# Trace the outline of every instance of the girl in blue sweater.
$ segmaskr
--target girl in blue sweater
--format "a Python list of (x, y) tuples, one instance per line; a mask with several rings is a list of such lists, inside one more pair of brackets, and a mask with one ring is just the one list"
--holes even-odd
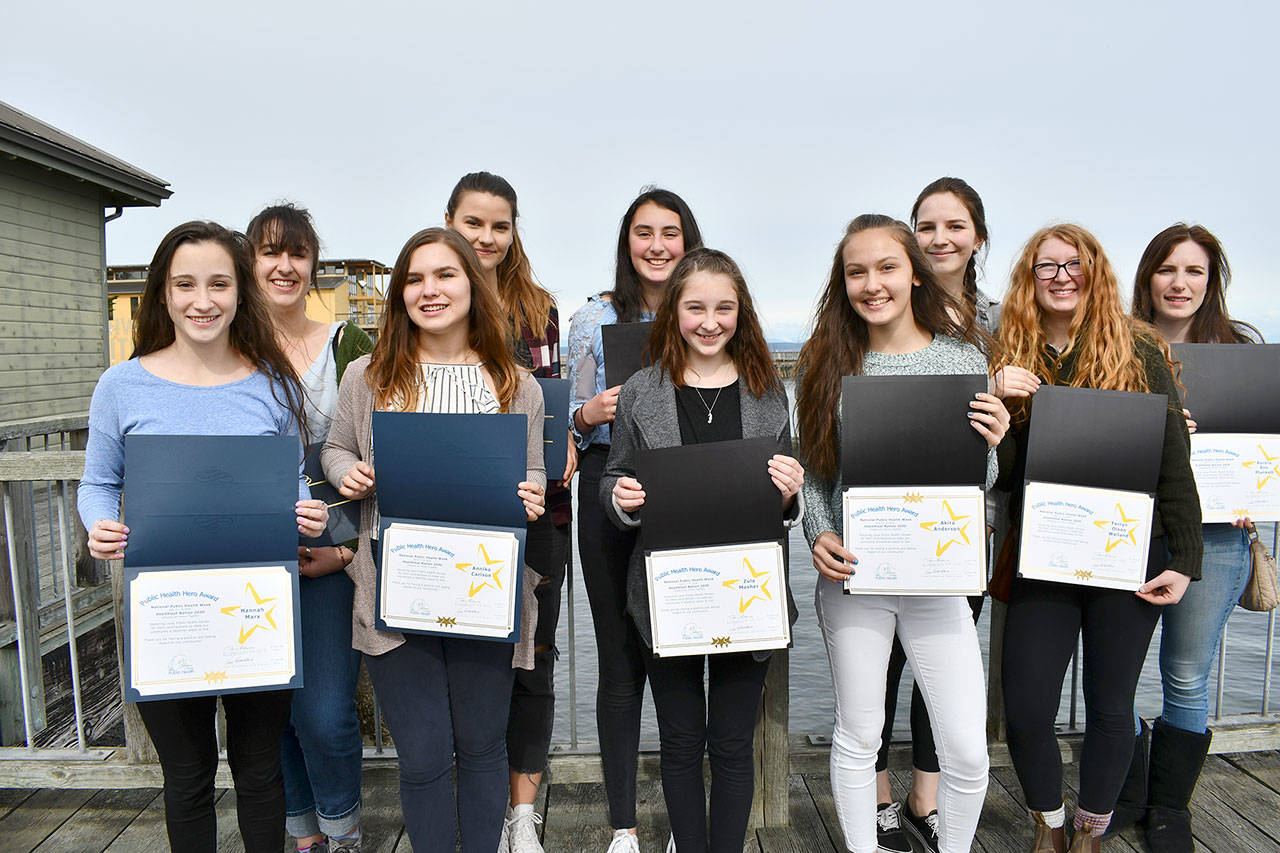
[[(118, 520), (125, 472), (124, 437), (130, 433), (182, 435), (297, 435), (305, 422), (302, 393), (290, 363), (278, 347), (261, 293), (254, 285), (252, 258), (246, 238), (211, 222), (188, 222), (167, 233), (152, 260), (135, 325), (133, 357), (103, 373), (91, 401), (85, 468), (77, 505), (89, 535), (89, 552), (97, 559), (123, 559), (130, 531)], [(139, 702), (138, 708), (163, 769), (166, 822), (171, 848), (185, 852), (214, 853), (217, 837), (214, 808), (214, 780), (218, 759), (214, 722), (217, 696)], [(228, 759), (235, 779), (237, 814), (246, 853), (279, 853), (284, 843), (284, 799), (279, 744), (289, 714), (292, 690), (269, 690), (221, 696), (226, 717)], [(323, 502), (310, 499), (305, 480), (300, 475), (296, 519), (299, 533), (313, 538), (325, 530), (328, 514)]]

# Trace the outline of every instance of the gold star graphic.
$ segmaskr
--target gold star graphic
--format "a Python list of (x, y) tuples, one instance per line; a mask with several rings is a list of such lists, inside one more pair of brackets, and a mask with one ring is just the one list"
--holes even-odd
[[(757, 571), (745, 557), (742, 561), (743, 567), (753, 580), (764, 576), (765, 580), (760, 582), (758, 588), (758, 594), (754, 593), (749, 597), (740, 596), (739, 612), (743, 613), (756, 600), (772, 600), (772, 596), (767, 587), (771, 579), (769, 571)], [(733, 588), (747, 578), (740, 578), (721, 582), (723, 587)]]
[(1273, 464), (1280, 460), (1280, 456), (1269, 455), (1262, 446), (1258, 444), (1258, 449), (1262, 456), (1263, 460), (1255, 460), (1242, 463), (1244, 467), (1251, 468), (1257, 477), (1257, 488), (1261, 489), (1272, 477), (1280, 478), (1280, 465)]
[[(971, 544), (967, 534), (967, 529), (969, 525), (969, 515), (957, 515), (950, 506), (948, 501), (943, 500), (943, 507), (950, 518), (920, 523), (922, 528), (931, 532), (937, 524), (949, 521), (956, 528), (956, 532), (944, 543), (940, 536), (936, 546), (936, 556), (940, 556), (953, 544)], [(962, 520), (965, 524), (959, 524)], [(957, 534), (961, 538), (956, 538)]]
[[(1117, 503), (1115, 507), (1115, 514), (1111, 520), (1101, 520), (1093, 522), (1100, 528), (1108, 528), (1108, 539), (1105, 549), (1107, 553), (1120, 544), (1127, 543), (1136, 546), (1136, 538), (1134, 534), (1137, 528), (1138, 519), (1126, 517), (1121, 505)], [(1134, 525), (1130, 528), (1126, 529), (1126, 525)]]
[(264, 621), (273, 631), (278, 629), (273, 617), (275, 606), (276, 598), (263, 598), (259, 596), (251, 583), (246, 583), (246, 592), (252, 602), (220, 608), (220, 612), (225, 615), (242, 617), (247, 625), (251, 620), (254, 624), (248, 626), (242, 625), (239, 630), (238, 643), (243, 644), (249, 639), (258, 628), (265, 628)]
[[(477, 582), (473, 581), (469, 587), (468, 597), (473, 597), (482, 589), (491, 585), (500, 591), (502, 590), (500, 575), (506, 562), (502, 559), (494, 559), (490, 558), (484, 545), (479, 544), (474, 562), (454, 564), (459, 570), (470, 573), (472, 569), (480, 569), (485, 572), (491, 572), (491, 577)], [(490, 569), (494, 566), (498, 567)]]

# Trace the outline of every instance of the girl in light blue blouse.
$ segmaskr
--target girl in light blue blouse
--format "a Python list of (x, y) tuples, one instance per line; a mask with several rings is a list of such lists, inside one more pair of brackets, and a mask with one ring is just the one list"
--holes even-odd
[(626, 575), (636, 534), (617, 530), (608, 520), (597, 496), (610, 445), (610, 426), (614, 418), (621, 386), (606, 388), (601, 326), (653, 319), (671, 271), (685, 252), (702, 245), (700, 230), (688, 205), (676, 193), (656, 188), (643, 191), (624, 213), (618, 239), (614, 289), (592, 297), (571, 319), (569, 338), (569, 375), (572, 390), (571, 423), (580, 454), (578, 543), (583, 575), (593, 615), (599, 668), (596, 709), (603, 773), (614, 835), (607, 853), (637, 853), (635, 793), (641, 707), (645, 678), (643, 645), (626, 610)]

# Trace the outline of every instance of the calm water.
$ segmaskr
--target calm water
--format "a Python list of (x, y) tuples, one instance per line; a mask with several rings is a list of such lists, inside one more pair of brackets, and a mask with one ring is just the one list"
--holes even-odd
[[(800, 614), (794, 629), (790, 661), (790, 725), (792, 733), (830, 734), (833, 718), (833, 703), (829, 665), (813, 605), (814, 590), (818, 577), (800, 530), (794, 530), (789, 541), (792, 592)], [(1222, 711), (1224, 715), (1260, 712), (1268, 621), (1267, 614), (1252, 613), (1237, 607), (1228, 624), (1228, 655)], [(595, 742), (596, 649), (585, 588), (577, 575), (578, 557), (574, 552), (574, 610), (576, 645), (577, 699), (576, 709), (579, 740)], [(568, 743), (570, 731), (568, 613), (567, 603), (561, 615), (557, 643), (561, 653), (556, 672), (557, 697), (555, 742)], [(1138, 710), (1147, 718), (1158, 716), (1162, 704), (1157, 656), (1160, 630), (1158, 625), (1138, 688)], [(909, 738), (907, 714), (911, 683), (909, 665), (902, 680), (895, 734)], [(656, 742), (658, 736), (650, 699), (646, 693), (642, 738)], [(989, 605), (980, 617), (978, 633), (985, 663), (988, 659)], [(1069, 717), (1069, 671), (1058, 720), (1065, 725)], [(1079, 699), (1079, 721), (1083, 724), (1083, 698)], [(1212, 676), (1210, 712), (1214, 707)], [(1280, 696), (1272, 700), (1273, 709), (1280, 704)]]
[[(830, 734), (834, 712), (829, 665), (813, 605), (815, 585), (819, 578), (799, 528), (791, 532), (789, 543), (792, 593), (800, 615), (794, 628), (790, 662), (790, 727), (793, 734)], [(556, 672), (556, 744), (570, 742), (570, 713), (575, 713), (579, 741), (595, 742), (596, 649), (586, 592), (579, 576), (575, 535), (572, 580), (577, 685), (576, 706), (570, 705), (569, 628), (570, 620), (568, 602), (563, 606), (556, 640), (561, 653)], [(1228, 652), (1222, 715), (1261, 712), (1265, 652), (1269, 622), (1267, 614), (1252, 613), (1237, 607), (1227, 624)], [(1158, 625), (1138, 687), (1138, 710), (1147, 718), (1158, 716), (1161, 705), (1158, 654), (1160, 629)], [(901, 684), (895, 736), (909, 737), (907, 713), (911, 684), (909, 665)], [(646, 693), (641, 739), (656, 743), (658, 735), (650, 698)], [(988, 659), (989, 607), (985, 607), (977, 628), (985, 664)], [(1058, 722), (1068, 722), (1070, 675), (1068, 670)], [(1213, 714), (1215, 678), (1211, 677), (1210, 710)], [(1079, 722), (1083, 725), (1083, 697), (1079, 699)], [(1272, 531), (1264, 529), (1264, 538), (1272, 540)], [(1279, 696), (1271, 702), (1273, 708), (1280, 704)]]

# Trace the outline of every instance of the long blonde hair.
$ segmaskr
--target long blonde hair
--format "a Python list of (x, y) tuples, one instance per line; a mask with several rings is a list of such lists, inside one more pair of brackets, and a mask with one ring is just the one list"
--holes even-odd
[[(1150, 392), (1146, 371), (1135, 346), (1140, 339), (1161, 349), (1172, 370), (1170, 351), (1152, 326), (1127, 314), (1121, 303), (1118, 279), (1098, 240), (1084, 228), (1073, 224), (1057, 224), (1040, 229), (1026, 242), (1013, 268), (1009, 289), (1004, 299), (998, 336), (999, 349), (992, 371), (1012, 364), (1029, 370), (1044, 380), (1055, 384), (1062, 359), (1074, 353), (1075, 367), (1069, 386), (1116, 390)], [(1070, 323), (1067, 346), (1056, 358), (1050, 354), (1043, 322), (1044, 311), (1036, 301), (1036, 280), (1033, 270), (1039, 248), (1049, 238), (1061, 239), (1078, 250), (1081, 268), (1078, 306)], [(1023, 422), (1030, 416), (1026, 398), (1010, 398), (1005, 400), (1015, 421)]]

